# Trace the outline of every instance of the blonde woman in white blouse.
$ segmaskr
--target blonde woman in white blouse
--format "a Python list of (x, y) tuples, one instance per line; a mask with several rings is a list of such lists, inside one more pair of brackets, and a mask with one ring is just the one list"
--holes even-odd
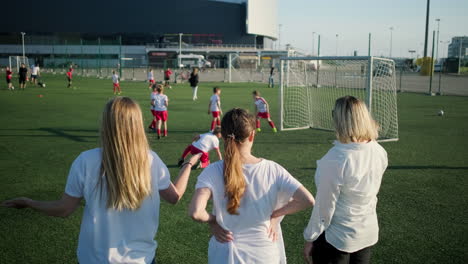
[(307, 227), (304, 232), (306, 243), (304, 249), (304, 256), (308, 263), (320, 264), (363, 263), (369, 263), (371, 247), (377, 243), (379, 230), (376, 212), (377, 196), (380, 187), (383, 174), (388, 164), (387, 153), (376, 141), (378, 134), (378, 126), (371, 116), (365, 104), (360, 100), (350, 95), (337, 99), (332, 113), (337, 139), (333, 146), (323, 158), (317, 161), (317, 168), (315, 176), (315, 182), (317, 187), (316, 202)]

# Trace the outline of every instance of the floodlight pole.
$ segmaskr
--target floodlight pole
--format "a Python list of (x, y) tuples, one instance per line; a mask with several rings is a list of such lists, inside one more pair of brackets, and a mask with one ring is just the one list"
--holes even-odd
[(434, 29), (433, 34), (432, 52), (431, 60), (430, 77), (429, 91), (429, 95), (431, 96), (435, 95), (432, 92), (432, 83), (434, 68), (434, 60), (435, 42), (435, 36), (436, 31)]
[(281, 50), (281, 30), (282, 24), (279, 24), (278, 37), (278, 50)]
[(437, 22), (437, 39), (436, 43), (437, 45), (436, 52), (436, 56), (435, 56), (437, 61), (438, 61), (439, 49), (439, 39), (440, 25), (440, 21), (441, 21), (438, 17), (435, 21)]
[(395, 28), (391, 27), (389, 28), (390, 30), (390, 45), (389, 58), (393, 57), (392, 56), (392, 52), (393, 36), (393, 29)]
[(339, 34), (336, 34), (336, 56), (338, 56), (338, 38)]
[(312, 57), (314, 55), (315, 47), (314, 48), (315, 43), (314, 42), (315, 38), (314, 37), (316, 32), (312, 32), (312, 55), (311, 53)]
[(458, 75), (460, 75), (461, 59), (462, 46), (463, 42), (463, 37), (460, 37), (459, 42), (459, 52), (458, 59), (459, 57), (458, 64)]
[[(316, 80), (317, 78), (316, 83), (318, 89), (319, 86), (319, 76), (320, 64), (320, 60), (317, 59), (317, 65), (316, 67), (317, 71)], [(318, 44), (317, 53), (317, 57), (320, 57), (320, 51), (321, 37), (319, 33), (318, 38)]]
[(371, 54), (371, 33), (369, 33), (368, 42), (368, 55), (370, 58)]
[(426, 22), (425, 35), (424, 50), (423, 57), (427, 57), (427, 51), (428, 41), (429, 23), (430, 5), (430, 0), (427, 0), (426, 17)]
[(183, 33), (179, 33), (179, 49), (178, 64), (178, 68), (182, 67), (181, 66), (181, 58), (180, 58), (182, 50), (182, 37)]
[(21, 32), (22, 38), (22, 49), (23, 57), (23, 61), (26, 59), (24, 59), (25, 57), (25, 50), (24, 37), (26, 33), (25, 32)]

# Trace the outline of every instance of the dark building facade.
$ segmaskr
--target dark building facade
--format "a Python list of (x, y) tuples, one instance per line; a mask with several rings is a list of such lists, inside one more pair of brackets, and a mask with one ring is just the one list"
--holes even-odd
[[(0, 30), (0, 44), (19, 44), (20, 32), (26, 32), (25, 43), (46, 45), (55, 44), (65, 44), (95, 43), (99, 37), (100, 44), (120, 44), (120, 36), (123, 45), (145, 45), (150, 44), (163, 45), (179, 42), (178, 33), (183, 33), (182, 39), (184, 43), (197, 45), (206, 44), (214, 45), (227, 44), (238, 44), (263, 45), (265, 37), (246, 34), (246, 3), (230, 3), (205, 0), (176, 0), (166, 1), (144, 0), (137, 1), (119, 0), (112, 1), (96, 0), (66, 1), (38, 1), (26, 0), (24, 1), (11, 1), (3, 5), (13, 12), (2, 12), (3, 26)], [(17, 11), (21, 9), (21, 16)]]

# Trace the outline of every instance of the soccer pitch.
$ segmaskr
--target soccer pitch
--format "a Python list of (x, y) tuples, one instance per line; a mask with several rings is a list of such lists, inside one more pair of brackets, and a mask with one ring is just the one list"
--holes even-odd
[[(383, 178), (377, 210), (380, 227), (380, 238), (372, 253), (372, 263), (468, 263), (468, 224), (468, 97), (445, 96), (433, 97), (417, 94), (403, 93), (398, 95), (399, 141), (381, 144), (388, 152), (389, 166)], [(44, 75), (43, 79), (48, 88), (28, 86), (25, 91), (19, 91), (14, 77), (15, 91), (7, 91), (3, 82), (0, 92), (0, 200), (22, 196), (40, 200), (58, 199), (62, 194), (71, 162), (83, 151), (98, 146), (99, 136), (98, 132), (100, 115), (106, 101), (113, 96), (112, 81), (75, 77), (73, 88), (66, 88), (65, 76)], [(258, 89), (269, 102), (274, 121), (278, 123), (278, 90), (266, 88), (265, 84), (248, 84), (202, 83), (199, 87), (199, 101), (191, 102), (191, 89), (188, 84), (173, 85), (173, 89), (165, 92), (169, 98), (169, 137), (157, 140), (154, 134), (147, 134), (152, 148), (169, 167), (173, 180), (179, 172), (176, 163), (184, 148), (195, 134), (207, 132), (212, 118), (207, 112), (209, 98), (215, 85), (222, 87), (221, 101), (224, 112), (234, 107), (253, 109), (252, 91)], [(76, 250), (83, 206), (67, 219), (47, 217), (31, 210), (15, 210), (0, 207), (0, 263), (76, 263)], [(262, 132), (257, 135), (253, 150), (255, 155), (278, 162), (315, 194), (314, 177), (316, 163), (332, 145), (334, 133), (312, 129), (272, 133), (267, 123), (262, 123)], [(208, 226), (193, 222), (186, 214), (199, 170), (192, 172), (188, 189), (180, 203), (175, 206), (162, 202), (158, 236), (157, 262), (165, 264), (206, 263), (209, 232)], [(285, 218), (282, 224), (288, 263), (302, 263), (303, 231), (309, 220), (311, 209)], [(124, 96), (129, 96), (137, 100), (143, 109), (146, 126), (152, 118), (149, 108), (149, 91), (146, 83), (123, 81), (121, 85)], [(441, 108), (445, 111), (444, 117), (436, 115)], [(0, 79), (4, 82), (5, 77), (2, 72)], [(216, 155), (211, 155), (213, 162)]]

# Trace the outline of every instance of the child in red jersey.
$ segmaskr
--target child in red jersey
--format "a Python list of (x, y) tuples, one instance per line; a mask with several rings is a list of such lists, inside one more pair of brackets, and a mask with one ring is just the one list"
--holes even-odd
[(263, 119), (267, 119), (269, 124), (275, 134), (277, 132), (277, 130), (274, 123), (271, 119), (270, 117), (269, 106), (267, 102), (261, 95), (259, 91), (255, 91), (251, 94), (253, 95), (254, 103), (256, 107), (256, 126), (257, 132), (261, 132), (261, 125), (260, 120)]
[(210, 99), (210, 102), (208, 108), (208, 114), (212, 114), (213, 118), (210, 131), (214, 131), (215, 126), (220, 126), (221, 124), (220, 116), (222, 115), (221, 104), (220, 99), (221, 89), (218, 87), (214, 87), (213, 90), (213, 94)]
[(74, 68), (70, 67), (66, 74), (67, 76), (68, 84), (67, 88), (70, 88), (72, 84), (73, 70), (73, 69)]
[(164, 72), (164, 84), (165, 88), (169, 88), (170, 89), (172, 88), (169, 83), (170, 81), (171, 76), (173, 72), (172, 71), (170, 68), (167, 68)]
[(119, 95), (121, 94), (121, 90), (119, 81), (119, 77), (115, 70), (111, 73), (113, 73), (112, 77), (113, 85), (113, 90), (115, 96), (116, 92), (117, 92), (118, 96)]
[(9, 90), (14, 90), (14, 87), (13, 87), (11, 82), (12, 78), (12, 76), (13, 72), (11, 71), (9, 67), (6, 67), (6, 79), (7, 85)]

